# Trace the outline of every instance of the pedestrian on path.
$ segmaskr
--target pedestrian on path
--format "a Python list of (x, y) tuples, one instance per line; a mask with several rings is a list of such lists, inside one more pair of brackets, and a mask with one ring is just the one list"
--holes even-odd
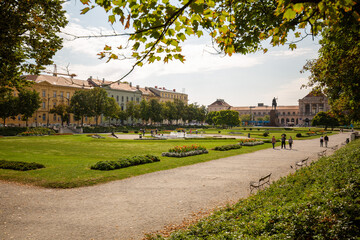
[(276, 140), (274, 135), (272, 138), (272, 141), (273, 149), (275, 149)]
[(323, 146), (324, 139), (322, 135), (320, 138), (320, 147), (324, 147)]
[(325, 146), (327, 149), (329, 138), (326, 134), (324, 138)]
[(286, 149), (286, 135), (284, 134), (282, 134), (281, 141), (281, 149), (284, 149), (282, 148)]
[(288, 141), (290, 149), (291, 151), (292, 148), (293, 140), (291, 136), (290, 136)]

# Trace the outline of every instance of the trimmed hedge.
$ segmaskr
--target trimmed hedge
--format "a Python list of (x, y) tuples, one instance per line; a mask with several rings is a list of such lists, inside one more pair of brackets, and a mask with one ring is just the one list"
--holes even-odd
[(207, 154), (208, 152), (208, 150), (204, 149), (203, 150), (199, 150), (184, 152), (176, 153), (178, 152), (164, 152), (163, 151), (162, 156), (171, 157), (175, 157), (179, 158), (191, 156), (203, 154)]
[(11, 161), (4, 160), (0, 160), (0, 168), (3, 169), (9, 169), (21, 171), (35, 170), (36, 169), (44, 168), (46, 167), (42, 164), (37, 163), (33, 162), (31, 163), (27, 162)]
[(248, 142), (240, 143), (241, 146), (253, 146), (265, 144), (264, 143), (263, 141), (257, 141), (255, 142)]
[(125, 158), (122, 158), (117, 161), (101, 161), (96, 163), (95, 165), (91, 166), (91, 169), (96, 170), (101, 170), (106, 171), (124, 168), (132, 166), (140, 165), (148, 163), (158, 162), (160, 161), (159, 157), (152, 155), (145, 155), (143, 156), (137, 156)]
[(212, 150), (219, 151), (226, 151), (234, 149), (240, 149), (242, 146), (239, 144), (232, 144), (234, 145), (229, 145), (217, 146), (212, 149)]
[(5, 136), (15, 136), (22, 132), (26, 131), (28, 129), (25, 127), (0, 127), (0, 135)]

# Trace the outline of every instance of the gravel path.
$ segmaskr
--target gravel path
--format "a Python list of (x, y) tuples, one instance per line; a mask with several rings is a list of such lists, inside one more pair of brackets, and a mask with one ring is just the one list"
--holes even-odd
[[(307, 156), (314, 161), (317, 157), (317, 153), (324, 149), (319, 147), (319, 139), (294, 141), (294, 150), (268, 149), (248, 154), (234, 156), (212, 161), (144, 175), (90, 187), (63, 190), (53, 189), (46, 189), (4, 182), (0, 182), (0, 239), (141, 239), (146, 233), (160, 230), (169, 225), (181, 224), (184, 219), (191, 218), (194, 213), (215, 208), (248, 196), (249, 192), (249, 182), (271, 172), (273, 181), (292, 172), (291, 165)], [(342, 143), (349, 137), (348, 132), (330, 136), (329, 147)]]

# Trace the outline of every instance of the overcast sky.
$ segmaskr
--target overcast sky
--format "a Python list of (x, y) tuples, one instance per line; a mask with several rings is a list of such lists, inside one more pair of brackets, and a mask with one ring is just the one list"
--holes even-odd
[[(236, 54), (230, 57), (212, 54), (213, 50), (210, 46), (210, 38), (205, 37), (200, 39), (194, 38), (182, 44), (184, 54), (186, 59), (185, 63), (174, 61), (168, 63), (158, 62), (141, 67), (137, 67), (124, 81), (131, 82), (136, 85), (152, 87), (156, 86), (171, 89), (188, 94), (190, 103), (196, 102), (201, 105), (208, 105), (219, 98), (223, 99), (232, 106), (247, 106), (260, 104), (271, 105), (272, 97), (278, 97), (278, 105), (298, 105), (298, 100), (302, 98), (308, 93), (310, 89), (300, 89), (301, 85), (307, 82), (308, 73), (303, 74), (299, 73), (307, 59), (317, 58), (318, 40), (306, 39), (299, 43), (295, 51), (288, 50), (288, 46), (271, 48), (266, 54), (260, 53), (245, 55)], [(107, 63), (105, 59), (99, 60), (97, 54), (102, 50), (106, 44), (114, 47), (124, 43), (124, 38), (93, 38), (73, 40), (70, 36), (61, 35), (65, 37), (63, 49), (57, 53), (53, 62), (57, 64), (58, 72), (66, 72), (66, 66), (71, 73), (77, 74), (76, 78), (85, 80), (90, 76), (111, 81), (118, 80), (131, 69), (133, 62), (129, 61), (111, 61)], [(63, 32), (79, 35), (90, 35), (111, 32), (112, 30), (104, 10), (100, 8), (96, 8), (81, 16), (79, 11), (84, 7), (79, 0), (72, 0), (64, 4), (69, 23)], [(113, 29), (124, 29), (120, 24), (115, 24)], [(54, 67), (47, 67), (52, 71)]]

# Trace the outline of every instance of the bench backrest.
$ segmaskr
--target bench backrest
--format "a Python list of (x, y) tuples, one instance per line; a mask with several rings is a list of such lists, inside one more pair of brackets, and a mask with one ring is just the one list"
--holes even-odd
[(270, 172), (270, 174), (266, 176), (259, 179), (259, 182), (264, 181), (269, 178), (270, 178), (271, 174)]

